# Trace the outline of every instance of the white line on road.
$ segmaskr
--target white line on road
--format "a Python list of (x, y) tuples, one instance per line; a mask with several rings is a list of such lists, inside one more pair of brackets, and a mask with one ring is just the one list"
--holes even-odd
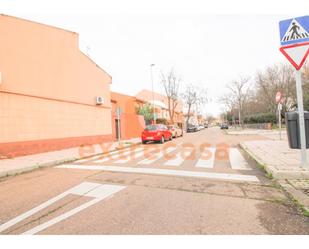
[(166, 166), (180, 166), (183, 162), (185, 160), (180, 153), (177, 153), (173, 159), (167, 160), (164, 162), (165, 167)]
[(259, 182), (258, 178), (252, 175), (232, 174), (223, 173), (203, 172), (192, 171), (176, 170), (163, 169), (151, 168), (138, 168), (130, 167), (108, 166), (103, 166), (89, 165), (85, 166), (81, 165), (67, 164), (69, 165), (63, 165), (55, 167), (58, 168), (69, 169), (92, 170), (106, 171), (117, 172), (136, 173), (149, 174), (168, 175), (177, 176), (192, 177), (205, 178), (226, 180), (248, 181), (253, 182)]
[(152, 154), (149, 158), (145, 158), (144, 160), (138, 162), (138, 164), (143, 164), (148, 165), (154, 162), (174, 151), (178, 148), (176, 147), (169, 147), (164, 151), (160, 150), (160, 152), (156, 153), (155, 152), (153, 156)]
[(230, 148), (229, 157), (230, 162), (231, 166), (232, 169), (245, 170), (251, 170), (247, 162), (237, 148)]
[[(115, 151), (105, 155), (103, 156), (105, 157), (99, 160), (93, 161), (96, 163), (101, 163), (116, 159), (122, 156), (126, 156), (131, 154), (132, 153), (133, 155), (134, 151), (136, 153), (144, 149), (141, 147), (140, 147), (136, 149), (134, 147), (134, 150), (130, 149), (123, 150), (119, 151)], [(116, 158), (113, 156), (117, 155)]]
[[(139, 157), (143, 155), (144, 155), (144, 151), (143, 148), (141, 152), (141, 150), (137, 150), (132, 153), (132, 155), (125, 157), (127, 158), (122, 159), (118, 159), (118, 160), (112, 163), (122, 164), (126, 163)], [(127, 154), (125, 155), (127, 155), (131, 154), (129, 153)]]
[(65, 197), (70, 194), (73, 194), (83, 196), (93, 197), (96, 198), (82, 205), (59, 216), (32, 229), (23, 234), (34, 234), (43, 230), (52, 225), (57, 223), (98, 202), (109, 196), (110, 196), (119, 191), (125, 188), (125, 186), (101, 184), (88, 182), (84, 182), (66, 191), (51, 199), (32, 209), (1, 225), (0, 226), (0, 232), (4, 231), (16, 224), (26, 219), (36, 213), (44, 209)]
[(127, 149), (118, 150), (110, 152), (107, 152), (104, 154), (99, 155), (85, 158), (86, 159), (81, 159), (76, 161), (77, 163), (81, 163), (89, 161), (94, 161), (92, 160), (101, 159), (96, 161), (97, 162), (102, 161), (100, 160), (104, 160), (106, 161), (110, 158), (109, 156), (119, 153), (121, 150), (122, 152), (123, 153), (129, 150), (131, 148), (125, 148)]
[(195, 166), (195, 167), (204, 168), (212, 168), (214, 167), (215, 157), (216, 148), (207, 148), (207, 152), (210, 152), (211, 153), (208, 159), (204, 159), (202, 158), (198, 160)]

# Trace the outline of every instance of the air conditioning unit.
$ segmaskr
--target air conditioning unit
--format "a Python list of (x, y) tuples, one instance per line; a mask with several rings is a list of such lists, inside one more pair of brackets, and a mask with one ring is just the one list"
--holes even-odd
[(98, 105), (102, 105), (104, 102), (104, 98), (100, 96), (97, 96), (96, 99), (96, 104)]

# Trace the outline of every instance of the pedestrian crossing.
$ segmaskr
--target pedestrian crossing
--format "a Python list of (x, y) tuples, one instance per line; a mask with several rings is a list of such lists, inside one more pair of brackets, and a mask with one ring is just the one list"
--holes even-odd
[(232, 169), (241, 170), (250, 170), (250, 168), (247, 162), (237, 148), (230, 148), (229, 155), (229, 159), (231, 166)]
[[(129, 148), (121, 151), (116, 151), (112, 152), (107, 155), (101, 157), (97, 156), (89, 159), (85, 159), (77, 161), (77, 163), (85, 163), (89, 162), (96, 164), (108, 163), (108, 164), (112, 163), (114, 165), (125, 165), (129, 164), (134, 161), (134, 165), (142, 167), (144, 165), (148, 166), (153, 164), (165, 167), (180, 167), (184, 165), (189, 165), (196, 168), (205, 169), (215, 169), (216, 162), (221, 159), (216, 158), (216, 147), (207, 148), (207, 153), (194, 153), (196, 158), (187, 160), (188, 156), (180, 150), (180, 146), (177, 147), (169, 147), (164, 150), (158, 150), (155, 152), (147, 151), (148, 148), (143, 147), (139, 147), (132, 149)], [(228, 167), (234, 170), (252, 170), (248, 163), (237, 148), (228, 148), (228, 158), (227, 162), (225, 162)], [(189, 164), (185, 162), (189, 160)]]
[(165, 157), (170, 155), (170, 154), (178, 148), (175, 147), (170, 147), (168, 148), (164, 151), (160, 151), (160, 152), (144, 159), (143, 160), (138, 162), (137, 164), (144, 165), (148, 165), (154, 163), (156, 161), (162, 159), (160, 158), (165, 158)]
[(212, 168), (214, 167), (215, 157), (216, 148), (209, 148), (210, 153), (206, 156), (203, 155), (202, 158), (199, 159), (196, 164), (195, 167), (202, 168)]

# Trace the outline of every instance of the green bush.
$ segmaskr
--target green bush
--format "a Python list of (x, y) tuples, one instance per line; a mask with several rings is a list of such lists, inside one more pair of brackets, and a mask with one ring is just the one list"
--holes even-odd
[(157, 118), (156, 121), (157, 124), (162, 124), (167, 125), (168, 123), (167, 119), (163, 118)]
[(259, 113), (255, 114), (249, 115), (244, 118), (244, 123), (252, 124), (257, 123), (270, 123), (275, 124), (276, 122), (276, 115), (272, 113)]

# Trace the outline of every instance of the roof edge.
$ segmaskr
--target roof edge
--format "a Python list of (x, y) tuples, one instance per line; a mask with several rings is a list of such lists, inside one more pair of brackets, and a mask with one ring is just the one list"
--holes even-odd
[(43, 23), (40, 23), (40, 22), (27, 19), (20, 17), (13, 16), (1, 13), (0, 12), (0, 16), (2, 16), (16, 19), (28, 22), (35, 24), (41, 25), (51, 28), (60, 30), (66, 32), (74, 34), (78, 36), (79, 34), (76, 32), (62, 28), (55, 26)]

